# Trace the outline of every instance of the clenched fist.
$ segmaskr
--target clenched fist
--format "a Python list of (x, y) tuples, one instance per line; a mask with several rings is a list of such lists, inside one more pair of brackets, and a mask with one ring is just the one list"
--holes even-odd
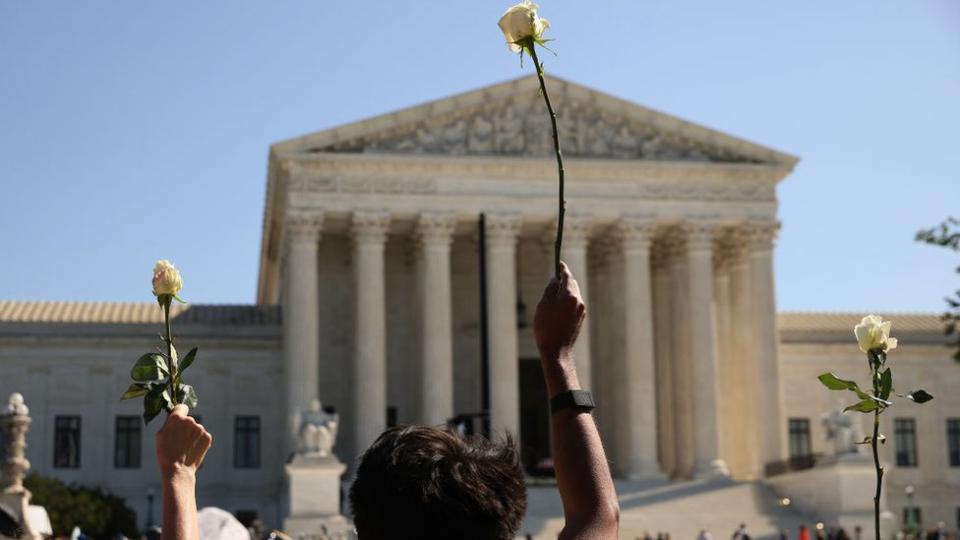
[(183, 404), (176, 406), (168, 416), (163, 426), (156, 434), (156, 451), (159, 468), (164, 478), (170, 478), (182, 473), (195, 474), (212, 443), (212, 436), (193, 418), (187, 415), (189, 409)]
[(534, 322), (534, 332), (538, 348), (544, 361), (553, 361), (568, 358), (584, 321), (586, 309), (577, 283), (566, 264), (561, 262), (561, 271), (559, 280), (555, 278), (548, 284), (537, 307)]

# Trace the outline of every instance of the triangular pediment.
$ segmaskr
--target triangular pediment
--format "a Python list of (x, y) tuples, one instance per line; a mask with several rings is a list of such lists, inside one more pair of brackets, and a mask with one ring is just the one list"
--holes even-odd
[[(548, 157), (553, 153), (552, 131), (536, 77), (529, 76), (279, 143), (272, 148), (280, 154), (359, 153), (415, 155), (490, 155)], [(795, 157), (554, 77), (548, 77), (547, 85), (557, 113), (563, 151), (565, 156), (609, 159), (771, 164), (793, 166)]]

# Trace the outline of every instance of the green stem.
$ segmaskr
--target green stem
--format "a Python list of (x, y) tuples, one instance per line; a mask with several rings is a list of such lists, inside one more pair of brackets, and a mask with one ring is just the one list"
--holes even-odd
[(558, 131), (556, 115), (550, 101), (545, 84), (542, 66), (539, 61), (535, 48), (535, 44), (532, 39), (524, 48), (529, 52), (535, 65), (540, 87), (551, 121), (554, 145), (558, 169), (559, 185), (557, 232), (555, 243), (555, 276), (559, 281), (560, 273), (560, 263), (565, 209), (564, 188), (564, 171)]
[(879, 462), (878, 454), (877, 439), (879, 435), (879, 410), (875, 411), (873, 436), (871, 443), (877, 478), (875, 495), (874, 500), (874, 510), (875, 536), (876, 540), (880, 540), (880, 500), (882, 485), (882, 480), (884, 471)]
[(171, 401), (174, 406), (177, 405), (177, 397), (175, 384), (177, 367), (174, 363), (173, 358), (173, 341), (170, 322), (170, 309), (172, 300), (169, 296), (163, 304), (164, 313), (166, 336), (168, 369), (170, 373), (170, 385)]
[[(874, 512), (875, 540), (881, 540), (880, 527), (880, 501), (882, 486), (882, 481), (884, 470), (880, 463), (878, 453), (879, 423), (879, 416), (882, 409), (878, 408), (874, 410), (874, 418), (873, 435), (871, 439), (871, 445), (877, 480), (874, 501)], [(879, 397), (880, 393), (878, 371), (879, 373), (880, 365), (879, 359), (875, 362), (871, 359), (870, 363), (871, 367), (871, 377), (874, 397)]]

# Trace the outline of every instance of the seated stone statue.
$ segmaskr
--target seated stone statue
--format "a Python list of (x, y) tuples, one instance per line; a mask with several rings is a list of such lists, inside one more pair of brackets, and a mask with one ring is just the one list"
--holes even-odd
[(301, 414), (301, 424), (299, 432), (300, 444), (299, 452), (305, 455), (320, 457), (330, 456), (336, 439), (338, 424), (338, 415), (325, 412), (322, 407), (321, 402), (315, 398), (311, 403), (309, 409)]
[(852, 415), (845, 414), (842, 410), (834, 410), (829, 413), (823, 415), (821, 418), (822, 423), (826, 430), (828, 440), (832, 440), (834, 447), (834, 455), (839, 456), (845, 454), (856, 454), (861, 451), (857, 443), (863, 441), (862, 431), (859, 424)]

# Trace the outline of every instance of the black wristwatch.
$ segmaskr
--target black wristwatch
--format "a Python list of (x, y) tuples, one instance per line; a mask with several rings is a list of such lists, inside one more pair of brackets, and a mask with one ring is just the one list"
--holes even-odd
[(550, 399), (550, 406), (551, 414), (555, 414), (559, 411), (569, 408), (573, 408), (579, 411), (588, 412), (594, 409), (596, 406), (591, 393), (585, 390), (570, 390), (559, 394)]

